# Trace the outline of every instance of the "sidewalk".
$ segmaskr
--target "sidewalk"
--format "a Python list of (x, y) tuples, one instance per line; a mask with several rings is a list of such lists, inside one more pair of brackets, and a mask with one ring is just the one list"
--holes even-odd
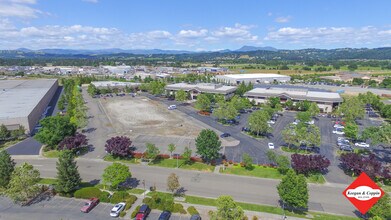
[(142, 194), (141, 195), (135, 194), (131, 194), (134, 195), (138, 198), (137, 199), (136, 201), (127, 212), (125, 216), (122, 218), (127, 219), (131, 219), (131, 215), (136, 208), (140, 205), (140, 206), (144, 203), (142, 202), (144, 198), (144, 196), (146, 196), (150, 191), (148, 190), (146, 191)]

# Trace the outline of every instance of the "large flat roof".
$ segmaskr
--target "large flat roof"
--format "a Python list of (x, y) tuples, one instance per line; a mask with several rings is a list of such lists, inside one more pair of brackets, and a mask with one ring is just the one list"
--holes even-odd
[(0, 80), (0, 119), (27, 117), (33, 110), (39, 102), (53, 85), (58, 80), (54, 79), (40, 79), (38, 80)]
[(252, 74), (234, 74), (220, 75), (222, 76), (235, 79), (244, 79), (261, 78), (283, 78), (287, 77), (291, 78), (288, 76), (279, 74), (275, 74), (269, 73), (271, 74), (265, 73), (256, 73)]
[(253, 88), (255, 89), (249, 91), (244, 94), (246, 96), (255, 96), (270, 97), (285, 96), (289, 97), (293, 99), (303, 100), (316, 101), (323, 101), (342, 102), (343, 100), (338, 93), (333, 92), (329, 92), (311, 91), (304, 89), (296, 89), (268, 88)]
[(171, 84), (166, 86), (166, 89), (173, 90), (179, 90), (181, 89), (185, 91), (194, 90), (198, 90), (202, 92), (208, 92), (219, 93), (223, 94), (235, 91), (237, 88), (234, 86), (227, 86), (218, 84), (204, 83), (192, 84), (182, 83), (179, 83), (175, 84)]

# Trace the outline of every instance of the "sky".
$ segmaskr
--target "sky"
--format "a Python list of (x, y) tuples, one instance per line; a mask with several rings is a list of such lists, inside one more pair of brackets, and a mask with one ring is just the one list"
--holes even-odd
[(52, 48), (75, 49), (105, 49), (110, 48), (133, 49), (165, 49), (199, 51), (210, 51), (226, 49), (234, 50), (246, 45), (263, 47), (270, 46), (281, 49), (322, 48), (326, 49), (352, 47), (357, 48), (365, 47), (370, 48), (391, 46), (391, 0), (385, 0), (197, 0), (0, 0), (0, 49), (13, 49), (22, 48), (37, 49)]

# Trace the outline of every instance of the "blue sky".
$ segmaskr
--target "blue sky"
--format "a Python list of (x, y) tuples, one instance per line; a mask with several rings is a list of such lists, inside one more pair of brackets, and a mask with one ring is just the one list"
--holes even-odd
[(196, 51), (205, 50), (236, 49), (244, 45), (261, 46), (271, 46), (282, 49), (314, 48), (375, 47), (391, 46), (391, 1), (387, 0), (370, 1), (358, 0), (270, 0), (193, 0), (0, 0), (0, 49), (13, 49), (24, 47), (33, 49), (52, 48), (87, 49), (119, 48), (128, 49), (180, 49)]

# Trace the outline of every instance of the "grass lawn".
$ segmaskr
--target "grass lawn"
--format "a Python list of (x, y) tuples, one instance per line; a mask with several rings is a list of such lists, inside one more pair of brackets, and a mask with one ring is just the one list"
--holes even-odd
[[(228, 167), (224, 170), (222, 169), (221, 168), (220, 173), (232, 174), (237, 175), (250, 176), (262, 178), (281, 179), (284, 175), (280, 174), (276, 168), (266, 167), (254, 165), (254, 169), (252, 170), (248, 170), (239, 165), (237, 166)], [(323, 176), (323, 175), (318, 174), (316, 175), (312, 175), (306, 178), (308, 183), (312, 183), (323, 184), (326, 182)]]
[(250, 176), (264, 178), (281, 179), (283, 175), (279, 173), (277, 169), (275, 168), (259, 166), (255, 165), (253, 170), (248, 170), (238, 165), (239, 166), (234, 166), (225, 168), (225, 170), (221, 169), (220, 171), (221, 173), (239, 175)]
[(311, 219), (318, 220), (359, 220), (360, 218), (353, 217), (347, 216), (342, 216), (327, 214), (311, 212), (308, 213), (314, 217)]
[(391, 193), (391, 185), (383, 185), (378, 183), (378, 184), (382, 189), (382, 190), (386, 192)]
[(133, 164), (137, 164), (139, 163), (138, 159), (134, 158), (118, 158), (114, 157), (111, 155), (106, 155), (104, 158), (105, 161), (116, 162), (128, 163)]
[(137, 194), (139, 195), (145, 192), (145, 190), (144, 189), (135, 188), (127, 190), (128, 193)]
[(185, 163), (185, 160), (181, 159), (178, 160), (178, 161), (175, 159), (162, 159), (160, 160), (156, 160), (149, 163), (149, 165), (153, 166), (157, 166), (171, 168), (176, 168), (178, 163), (180, 169), (197, 170), (202, 171), (206, 171), (211, 172), (214, 170), (215, 166), (210, 165), (202, 163), (196, 162), (192, 162), (188, 164)]
[(18, 143), (22, 141), (24, 139), (15, 139), (17, 140), (13, 140), (5, 142), (0, 141), (0, 149), (9, 147)]
[(57, 183), (57, 179), (49, 178), (40, 178), (40, 181), (38, 182), (39, 184), (54, 185)]
[(61, 152), (62, 151), (55, 150), (51, 150), (49, 151), (43, 152), (43, 156), (49, 158), (58, 158)]

